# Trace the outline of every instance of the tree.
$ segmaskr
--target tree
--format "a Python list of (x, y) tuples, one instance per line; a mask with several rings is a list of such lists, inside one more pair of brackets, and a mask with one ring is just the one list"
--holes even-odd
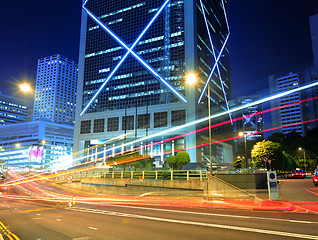
[(243, 168), (243, 162), (241, 158), (238, 158), (234, 163), (234, 168), (238, 169)]
[(284, 162), (285, 159), (283, 154), (281, 145), (279, 143), (275, 143), (271, 141), (265, 140), (262, 141), (255, 144), (253, 148), (251, 153), (252, 157), (254, 160), (254, 166), (258, 168), (260, 168), (264, 167), (265, 163), (264, 164), (263, 158), (266, 157), (271, 160), (271, 167), (274, 169), (279, 170), (283, 170)]
[(171, 169), (181, 170), (186, 164), (190, 163), (190, 157), (188, 153), (184, 151), (180, 151), (182, 152), (178, 152), (176, 156), (172, 156), (172, 155), (167, 158), (167, 163)]
[(177, 168), (177, 158), (178, 157), (171, 155), (167, 158), (167, 163), (171, 169)]
[(179, 151), (181, 152), (178, 152), (176, 156), (177, 160), (177, 164), (182, 168), (179, 169), (182, 169), (185, 165), (190, 163), (190, 156), (187, 152), (183, 151)]

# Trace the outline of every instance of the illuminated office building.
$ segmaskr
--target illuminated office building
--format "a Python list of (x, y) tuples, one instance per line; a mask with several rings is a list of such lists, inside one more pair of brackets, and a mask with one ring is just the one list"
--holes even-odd
[(0, 92), (0, 125), (5, 125), (14, 123), (25, 122), (28, 120), (28, 110), (29, 102), (23, 99), (5, 95)]
[(62, 169), (62, 164), (67, 165), (67, 164), (71, 165), (73, 145), (73, 126), (68, 124), (61, 124), (40, 120), (39, 121), (35, 121), (11, 124), (10, 125), (0, 126), (0, 160), (5, 161), (5, 168), (29, 168), (36, 169), (53, 170), (57, 168)]
[(33, 120), (47, 119), (53, 122), (59, 123), (74, 124), (75, 116), (76, 91), (78, 72), (78, 67), (75, 62), (58, 54), (40, 59), (38, 61), (36, 83), (33, 116)]
[[(166, 138), (196, 130), (200, 127), (208, 125), (207, 121), (200, 126), (195, 125), (168, 133), (162, 132), (208, 115), (208, 95), (214, 113), (227, 110), (227, 98), (231, 98), (231, 86), (228, 43), (229, 33), (227, 18), (226, 1), (220, 0), (174, 0), (168, 1), (164, 0), (112, 1), (89, 0), (83, 2), (78, 88), (74, 142), (74, 151), (79, 151), (97, 144), (95, 152), (103, 151), (103, 143), (107, 141), (107, 148), (115, 144), (116, 152), (120, 135), (126, 134), (125, 143), (143, 137), (159, 133), (163, 133), (142, 142), (135, 142), (133, 147), (152, 142), (160, 141)], [(192, 162), (201, 162), (203, 149), (193, 147), (200, 143), (207, 142), (207, 131), (199, 134), (196, 133), (182, 137), (172, 142), (154, 145), (151, 154), (158, 157), (163, 151), (172, 153), (174, 149), (186, 149), (190, 154)], [(232, 161), (231, 157), (223, 158), (224, 145), (214, 145), (214, 156), (220, 156), (217, 161), (221, 163)], [(186, 84), (186, 74), (195, 73), (197, 80), (195, 85)], [(220, 128), (212, 130), (216, 133), (223, 133), (225, 128)]]

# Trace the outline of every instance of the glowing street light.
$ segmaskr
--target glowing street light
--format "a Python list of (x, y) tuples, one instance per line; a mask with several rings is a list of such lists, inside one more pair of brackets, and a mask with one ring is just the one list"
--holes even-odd
[(305, 153), (305, 149), (302, 149), (300, 146), (298, 150), (301, 151), (303, 151), (304, 164), (305, 170), (305, 174), (306, 172), (306, 160)]
[(189, 83), (187, 84), (192, 85), (196, 83), (196, 75), (194, 73), (190, 73), (186, 75), (186, 83)]
[(24, 92), (30, 92), (31, 91), (31, 87), (30, 84), (26, 83), (22, 83), (24, 84), (19, 85), (20, 90)]

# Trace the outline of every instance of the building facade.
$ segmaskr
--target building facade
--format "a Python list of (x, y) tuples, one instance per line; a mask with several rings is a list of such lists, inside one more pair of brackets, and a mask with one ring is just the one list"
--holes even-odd
[[(203, 150), (195, 146), (207, 140), (207, 132), (199, 134), (195, 133), (180, 137), (168, 143), (162, 140), (189, 132), (194, 132), (200, 128), (207, 125), (208, 121), (199, 126), (194, 124), (186, 128), (174, 128), (209, 115), (208, 103), (214, 113), (227, 110), (227, 98), (231, 98), (231, 87), (228, 43), (229, 31), (226, 10), (226, 2), (218, 0), (170, 1), (160, 0), (130, 1), (126, 0), (117, 2), (94, 0), (83, 1), (78, 88), (74, 142), (75, 152), (87, 149), (88, 156), (93, 152), (90, 147), (96, 148), (95, 152), (101, 152), (106, 147), (116, 148), (118, 143), (126, 145), (125, 149), (138, 147), (151, 142), (160, 142), (145, 149), (154, 156), (160, 156), (161, 163), (167, 154), (174, 154), (174, 150), (184, 149), (188, 151), (193, 162), (201, 162)], [(196, 75), (197, 83), (193, 85), (186, 84), (186, 76), (191, 73)], [(215, 155), (222, 156), (223, 147), (214, 147)], [(232, 161), (232, 159), (225, 160), (220, 157), (219, 162)], [(138, 138), (144, 138), (144, 142), (137, 142)], [(222, 131), (221, 126), (217, 131)]]
[(5, 125), (14, 123), (25, 122), (28, 120), (28, 116), (29, 110), (28, 105), (29, 107), (29, 102), (23, 99), (5, 95), (0, 92), (0, 125)]
[[(317, 88), (311, 88), (304, 91), (271, 101), (271, 108), (279, 107), (290, 104), (293, 104), (271, 112), (272, 122), (272, 127), (284, 127), (277, 130), (286, 134), (293, 131), (298, 132), (305, 136), (307, 130), (317, 127), (317, 121), (314, 119), (318, 119), (317, 98)], [(270, 92), (273, 94), (286, 91), (316, 81), (314, 66), (310, 67), (304, 67), (297, 71), (278, 75), (269, 77)]]
[(38, 61), (36, 82), (33, 115), (33, 120), (47, 119), (53, 122), (59, 123), (74, 124), (75, 118), (76, 92), (78, 73), (78, 65), (73, 61), (58, 54), (40, 59)]
[[(235, 114), (237, 118), (242, 118), (242, 119), (235, 122), (235, 128), (237, 133), (242, 132), (247, 135), (247, 139), (249, 140), (253, 140), (260, 141), (264, 138), (264, 134), (261, 132), (264, 128), (263, 114), (259, 113), (264, 110), (262, 104), (259, 104), (259, 105), (248, 107), (243, 110), (239, 111)], [(256, 101), (260, 100), (262, 98), (258, 95), (254, 95), (256, 96), (242, 96), (237, 98), (235, 102), (236, 102), (236, 106), (239, 106), (249, 104)]]
[(316, 74), (316, 78), (317, 77), (318, 67), (318, 14), (315, 14), (309, 18), (311, 34), (312, 43), (313, 57)]
[(36, 170), (50, 170), (54, 171), (72, 165), (73, 135), (73, 126), (66, 124), (60, 124), (39, 120), (41, 121), (36, 121), (12, 124), (0, 127), (0, 159), (5, 162), (5, 168), (20, 168), (18, 169), (26, 168), (26, 169), (30, 168)]

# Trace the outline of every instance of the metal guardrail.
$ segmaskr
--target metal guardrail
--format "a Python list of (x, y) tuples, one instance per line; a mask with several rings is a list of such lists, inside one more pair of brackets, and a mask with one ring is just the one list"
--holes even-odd
[[(177, 170), (175, 171), (108, 171), (110, 172), (102, 171), (89, 171), (73, 173), (71, 174), (74, 180), (82, 178), (113, 178), (128, 179), (126, 178), (133, 179), (143, 179), (166, 180), (194, 180), (194, 179), (202, 181), (208, 178), (208, 170), (191, 170), (187, 171), (183, 170)], [(59, 176), (59, 179), (67, 181), (68, 174), (67, 173), (63, 176)]]

